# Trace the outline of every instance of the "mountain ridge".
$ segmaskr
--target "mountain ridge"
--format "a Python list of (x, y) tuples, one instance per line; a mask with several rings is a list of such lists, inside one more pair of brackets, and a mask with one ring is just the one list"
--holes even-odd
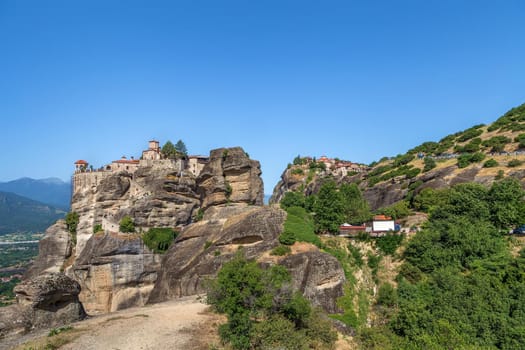
[(23, 177), (21, 178), (4, 182), (0, 182), (0, 191), (9, 192), (43, 203), (65, 210), (68, 210), (70, 206), (71, 194), (71, 184), (55, 177), (40, 179), (35, 179), (28, 177)]

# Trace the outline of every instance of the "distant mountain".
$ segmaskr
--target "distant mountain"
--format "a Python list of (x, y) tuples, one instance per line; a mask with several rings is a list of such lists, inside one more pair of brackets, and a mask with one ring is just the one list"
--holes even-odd
[(0, 235), (9, 233), (24, 232), (42, 232), (57, 220), (64, 217), (66, 213), (64, 210), (12, 193), (6, 192), (0, 192)]
[(0, 182), (0, 191), (9, 192), (25, 197), (63, 209), (68, 210), (70, 206), (71, 192), (71, 184), (56, 178), (39, 179), (23, 178), (19, 179), (7, 182)]

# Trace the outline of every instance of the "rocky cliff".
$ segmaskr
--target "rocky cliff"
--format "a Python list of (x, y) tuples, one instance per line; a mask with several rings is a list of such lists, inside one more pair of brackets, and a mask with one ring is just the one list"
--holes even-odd
[[(61, 221), (49, 228), (40, 246), (41, 253), (26, 277), (35, 277), (42, 273), (63, 271), (81, 285), (80, 299), (88, 313), (109, 312), (125, 308), (205, 292), (205, 280), (214, 276), (224, 262), (228, 261), (241, 246), (248, 258), (256, 259), (263, 263), (282, 263), (289, 267), (294, 276), (294, 286), (302, 291), (315, 303), (330, 311), (336, 310), (335, 299), (342, 294), (343, 273), (336, 260), (320, 251), (300, 258), (300, 269), (291, 265), (290, 261), (269, 257), (269, 251), (279, 244), (278, 238), (287, 214), (279, 209), (263, 207), (263, 186), (259, 162), (250, 159), (241, 147), (212, 150), (208, 161), (198, 177), (176, 166), (181, 163), (166, 161), (154, 162), (131, 173), (123, 172), (108, 174), (95, 180), (96, 186), (81, 187), (73, 197), (72, 210), (80, 215), (76, 235), (69, 235), (65, 222)], [(182, 232), (164, 256), (155, 253), (144, 245), (140, 232), (159, 227), (172, 228)], [(119, 233), (119, 220), (126, 215), (133, 219), (137, 233)], [(93, 234), (95, 225), (102, 225), (102, 231)]]
[(426, 188), (436, 189), (449, 187), (458, 183), (475, 182), (489, 185), (497, 179), (505, 177), (515, 177), (525, 186), (525, 105), (512, 109), (491, 125), (477, 125), (463, 131), (446, 136), (438, 142), (426, 142), (410, 150), (405, 154), (401, 154), (394, 157), (384, 157), (378, 162), (373, 162), (369, 167), (357, 166), (349, 162), (323, 157), (317, 160), (308, 157), (298, 158), (284, 170), (281, 179), (274, 189), (270, 203), (278, 203), (287, 191), (297, 191), (308, 195), (317, 193), (324, 181), (333, 180), (339, 183), (357, 183), (372, 210), (387, 206), (404, 199), (409, 198)]

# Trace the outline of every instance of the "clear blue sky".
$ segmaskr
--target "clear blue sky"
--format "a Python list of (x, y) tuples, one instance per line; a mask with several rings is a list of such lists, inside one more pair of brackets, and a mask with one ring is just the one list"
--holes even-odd
[(266, 193), (270, 193), (285, 166), (297, 155), (328, 156), (368, 163), (383, 156), (402, 153), (421, 142), (435, 140), (478, 123), (490, 123), (510, 108), (525, 102), (525, 1), (442, 0), (326, 1), (216, 1), (34, 1), (0, 0), (0, 182), (26, 176), (35, 178), (56, 177), (68, 180), (75, 160), (84, 158), (97, 167), (125, 155), (139, 156), (149, 139), (184, 140), (191, 154), (207, 154), (211, 148), (240, 145), (255, 159), (261, 161)]

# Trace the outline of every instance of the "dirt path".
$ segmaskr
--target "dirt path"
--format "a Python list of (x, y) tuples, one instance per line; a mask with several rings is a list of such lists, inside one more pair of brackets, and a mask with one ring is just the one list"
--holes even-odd
[(79, 322), (72, 325), (74, 330), (64, 334), (69, 337), (68, 343), (59, 347), (62, 350), (97, 350), (101, 349), (108, 350), (135, 350), (190, 349), (208, 349), (207, 343), (212, 342), (217, 325), (220, 321), (218, 316), (207, 311), (208, 306), (194, 297), (193, 297), (137, 308), (132, 308), (104, 315), (92, 317), (84, 321)]

